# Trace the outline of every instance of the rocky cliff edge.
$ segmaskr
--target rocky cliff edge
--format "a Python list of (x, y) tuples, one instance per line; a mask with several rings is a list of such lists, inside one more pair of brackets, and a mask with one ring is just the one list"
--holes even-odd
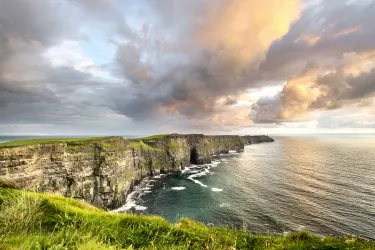
[(0, 180), (8, 185), (17, 188), (44, 192), (55, 193), (85, 201), (99, 207), (105, 207), (111, 209), (118, 207), (124, 204), (127, 195), (140, 180), (146, 176), (169, 172), (178, 172), (191, 164), (203, 164), (211, 162), (211, 156), (222, 153), (227, 153), (232, 150), (239, 151), (243, 150), (245, 144), (249, 144), (274, 141), (269, 136), (210, 136), (199, 134), (180, 135), (176, 134), (151, 136), (135, 139), (126, 139), (119, 137), (96, 138), (70, 141), (62, 139), (57, 141), (26, 145), (8, 144), (0, 144)]

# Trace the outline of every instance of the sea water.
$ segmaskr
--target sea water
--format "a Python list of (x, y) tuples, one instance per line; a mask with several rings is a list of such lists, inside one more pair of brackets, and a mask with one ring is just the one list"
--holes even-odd
[(145, 181), (151, 181), (149, 185), (140, 188), (130, 199), (125, 210), (145, 214), (161, 215), (173, 223), (184, 216), (210, 224), (235, 227), (239, 228), (245, 226), (252, 232), (280, 234), (300, 230), (307, 230), (319, 234), (353, 234), (375, 239), (375, 136), (336, 136), (294, 137), (275, 137), (276, 142), (245, 146), (244, 152), (215, 156), (212, 164), (200, 165), (191, 165), (180, 174), (160, 175)]

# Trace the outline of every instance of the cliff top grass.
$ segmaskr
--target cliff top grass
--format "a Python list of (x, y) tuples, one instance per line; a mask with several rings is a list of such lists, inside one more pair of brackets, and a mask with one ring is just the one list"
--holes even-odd
[(156, 141), (162, 139), (167, 138), (172, 135), (174, 134), (159, 134), (157, 135), (148, 136), (144, 137), (138, 138), (139, 140), (146, 141)]
[(202, 134), (183, 134), (174, 133), (170, 134), (160, 134), (154, 135), (138, 138), (136, 139), (144, 141), (153, 142), (167, 138), (174, 137), (194, 136), (205, 136)]
[(142, 149), (152, 151), (161, 151), (161, 149), (153, 147), (149, 145), (144, 143), (142, 140), (134, 139), (128, 143), (128, 147), (138, 150)]
[(298, 232), (280, 236), (274, 235), (249, 234), (245, 229), (237, 230), (220, 227), (208, 227), (201, 223), (184, 218), (174, 225), (159, 216), (144, 216), (128, 214), (117, 214), (104, 211), (82, 202), (61, 196), (16, 190), (0, 186), (0, 249), (53, 249), (57, 250), (68, 249), (183, 249), (296, 249), (375, 249), (375, 243), (358, 237), (348, 236), (341, 236), (337, 237), (329, 236), (322, 238), (306, 232)]
[(0, 148), (10, 148), (14, 147), (27, 146), (41, 144), (53, 144), (66, 143), (69, 145), (82, 145), (90, 142), (99, 141), (101, 140), (113, 138), (112, 136), (109, 136), (105, 137), (100, 137), (80, 138), (48, 138), (20, 140), (13, 141), (2, 143), (0, 143)]

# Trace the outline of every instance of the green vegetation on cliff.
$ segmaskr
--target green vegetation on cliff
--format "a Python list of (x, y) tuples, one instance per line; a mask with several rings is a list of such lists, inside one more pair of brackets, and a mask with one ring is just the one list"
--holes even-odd
[(157, 135), (148, 136), (140, 138), (139, 138), (140, 140), (147, 141), (156, 141), (167, 138), (172, 135), (174, 134), (159, 134)]
[(18, 140), (9, 142), (1, 143), (0, 144), (0, 148), (8, 148), (24, 146), (43, 144), (54, 144), (67, 143), (69, 148), (69, 146), (73, 147), (86, 144), (91, 142), (100, 141), (106, 139), (115, 138), (113, 137), (110, 136), (106, 137), (101, 137), (79, 138), (48, 138), (36, 139)]
[(281, 236), (249, 234), (244, 229), (238, 231), (221, 227), (208, 227), (201, 223), (186, 219), (181, 219), (177, 224), (171, 224), (161, 217), (151, 216), (143, 216), (128, 214), (116, 214), (104, 211), (82, 202), (62, 196), (23, 191), (0, 187), (0, 249), (52, 249), (56, 250), (69, 249), (214, 249), (264, 249), (272, 244), (268, 249), (375, 249), (375, 243), (356, 237), (348, 236), (334, 237), (330, 236), (321, 238), (306, 232), (299, 232)]
[(152, 147), (146, 144), (141, 140), (137, 141), (139, 140), (134, 140), (128, 143), (128, 147), (131, 148), (138, 150), (142, 150), (140, 149), (151, 151), (161, 151), (161, 149)]

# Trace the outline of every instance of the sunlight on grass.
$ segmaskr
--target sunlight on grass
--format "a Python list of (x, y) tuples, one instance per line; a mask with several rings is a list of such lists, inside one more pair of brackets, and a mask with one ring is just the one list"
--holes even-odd
[(238, 231), (222, 227), (208, 227), (201, 223), (186, 218), (182, 218), (178, 223), (174, 224), (169, 223), (163, 218), (156, 216), (144, 216), (129, 214), (116, 214), (107, 212), (82, 202), (57, 195), (45, 194), (23, 191), (0, 187), (0, 249), (135, 249), (371, 249), (375, 247), (374, 243), (361, 238), (349, 236), (320, 238), (307, 232), (300, 232), (289, 234), (285, 236), (249, 234), (244, 230)]

